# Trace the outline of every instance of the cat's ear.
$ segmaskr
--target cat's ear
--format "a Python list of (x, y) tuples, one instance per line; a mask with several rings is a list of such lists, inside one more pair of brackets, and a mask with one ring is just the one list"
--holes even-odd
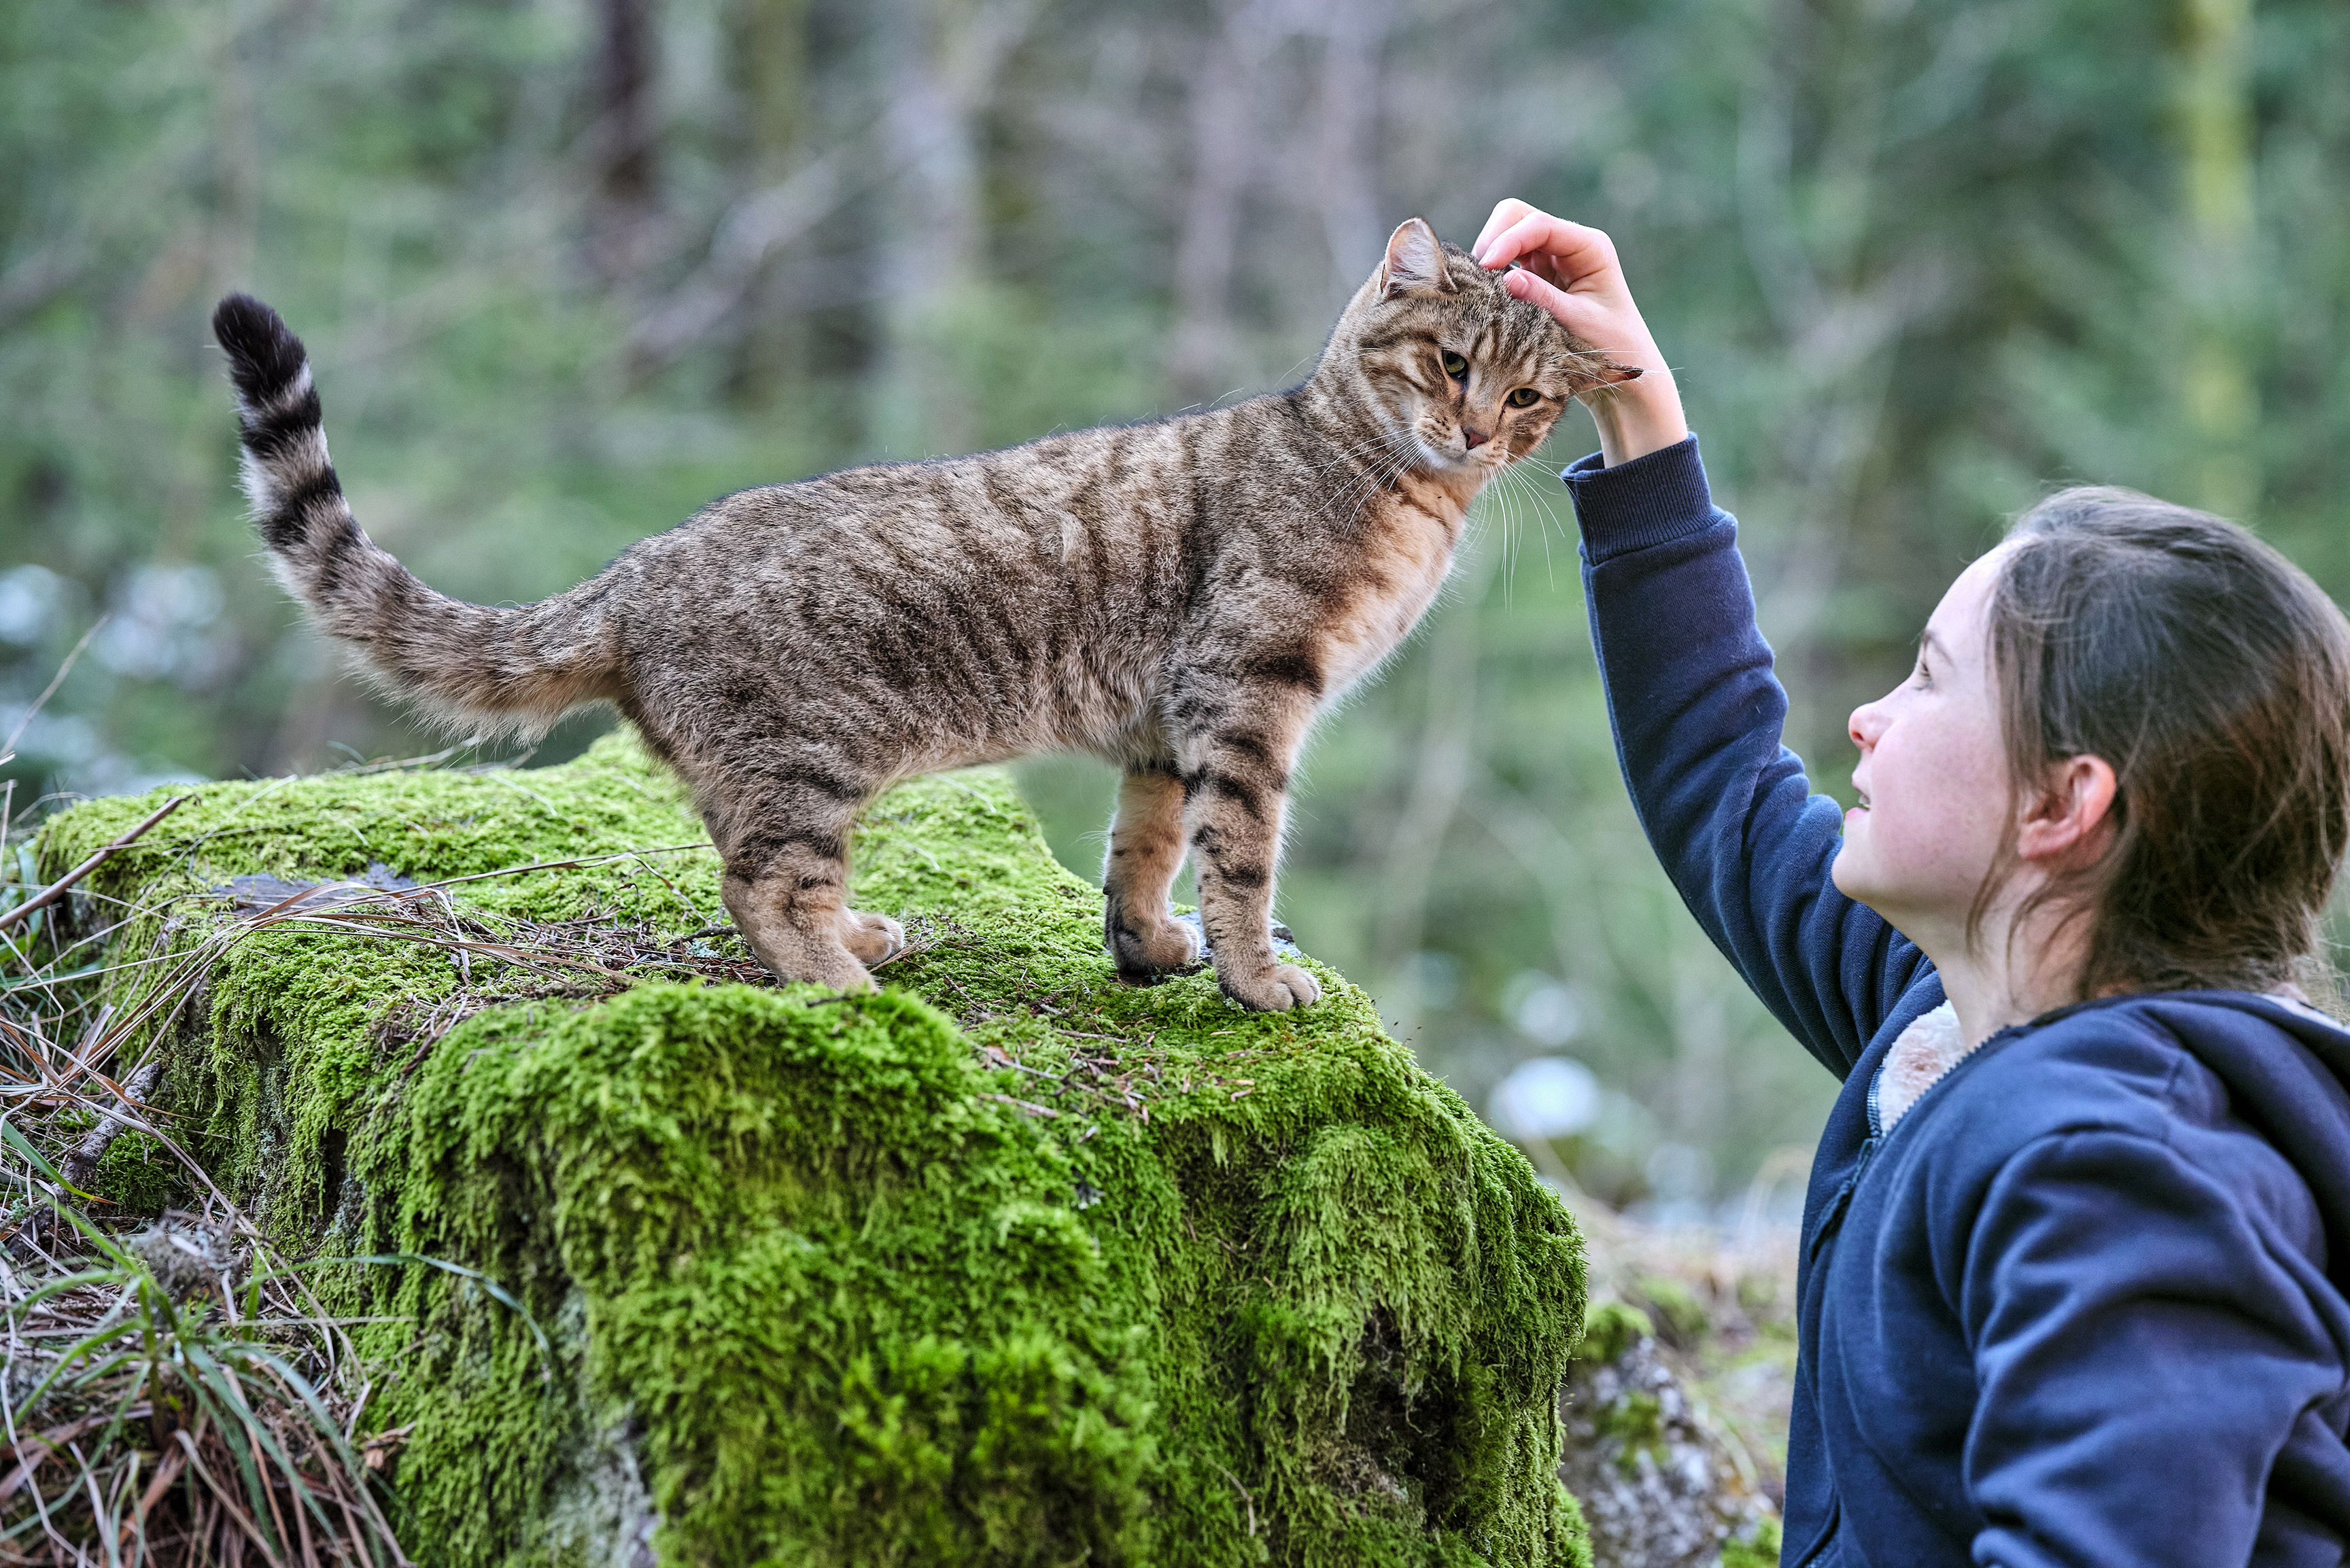
[(1445, 256), (1434, 231), (1424, 219), (1415, 216), (1399, 224), (1388, 241), (1379, 274), (1379, 294), (1385, 299), (1409, 293), (1451, 293), (1458, 291), (1448, 275)]

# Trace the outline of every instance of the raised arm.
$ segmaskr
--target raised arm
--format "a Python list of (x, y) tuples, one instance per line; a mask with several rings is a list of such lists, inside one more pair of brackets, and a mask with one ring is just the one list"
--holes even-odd
[(1567, 472), (1583, 532), (1586, 591), (1620, 763), (1644, 831), (1694, 915), (1773, 1012), (1831, 1070), (1844, 1075), (1923, 965), (1922, 955), (1880, 918), (1835, 889), (1828, 874), (1839, 844), (1841, 809), (1811, 791), (1800, 761), (1780, 743), (1787, 705), (1760, 630), (1731, 518), (1714, 505), (1670, 376), (1626, 286), (1612, 245), (1601, 233), (1504, 202), (1479, 242), (1478, 257), (1488, 267), (1523, 263), (1509, 283), (1512, 293), (1543, 306), (1579, 336), (1647, 373), (1594, 401), (1604, 452)]

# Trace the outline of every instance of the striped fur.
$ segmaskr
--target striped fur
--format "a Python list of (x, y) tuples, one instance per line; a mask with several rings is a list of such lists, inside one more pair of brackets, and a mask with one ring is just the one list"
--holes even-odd
[(903, 939), (895, 922), (845, 907), (848, 834), (856, 811), (894, 781), (1052, 749), (1094, 753), (1125, 769), (1105, 875), (1105, 942), (1121, 977), (1142, 982), (1197, 962), (1196, 939), (1170, 917), (1168, 891), (1186, 854), (1197, 859), (1204, 927), (1223, 991), (1244, 1006), (1278, 1010), (1318, 1000), (1311, 976), (1274, 961), (1269, 922), (1289, 776), (1315, 713), (1394, 649), (1430, 601), (1450, 567), (1471, 498), (1506, 463), (1534, 450), (1571, 398), (1633, 374), (1608, 364), (1412, 219), (1343, 315), (1312, 378), (1291, 390), (1201, 414), (1059, 436), (978, 456), (861, 469), (725, 496), (567, 593), (518, 609), (469, 606), (433, 592), (368, 538), (351, 516), (328, 456), (306, 353), (272, 310), (240, 295), (224, 301), (213, 321), (240, 397), (246, 490), (278, 576), (330, 633), (357, 646), (378, 680), (452, 723), (533, 732), (581, 703), (611, 701), (689, 783), (725, 863), (724, 901), (757, 955), (777, 976), (856, 990)]

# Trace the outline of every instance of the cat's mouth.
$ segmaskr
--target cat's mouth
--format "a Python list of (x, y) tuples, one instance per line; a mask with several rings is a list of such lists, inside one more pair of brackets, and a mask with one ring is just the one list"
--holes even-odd
[(1457, 430), (1442, 446), (1433, 446), (1433, 453), (1440, 461), (1458, 469), (1494, 468), (1503, 455), (1503, 443), (1497, 439), (1487, 439), (1471, 446)]

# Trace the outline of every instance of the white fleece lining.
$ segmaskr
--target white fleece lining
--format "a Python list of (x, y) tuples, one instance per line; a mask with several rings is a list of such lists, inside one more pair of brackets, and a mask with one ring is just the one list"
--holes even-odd
[(1888, 1131), (1905, 1112), (1929, 1087), (1968, 1054), (1970, 1048), (1964, 1043), (1953, 1005), (1946, 1002), (1914, 1020), (1895, 1041), (1880, 1067), (1877, 1086), (1877, 1105), (1880, 1132)]

